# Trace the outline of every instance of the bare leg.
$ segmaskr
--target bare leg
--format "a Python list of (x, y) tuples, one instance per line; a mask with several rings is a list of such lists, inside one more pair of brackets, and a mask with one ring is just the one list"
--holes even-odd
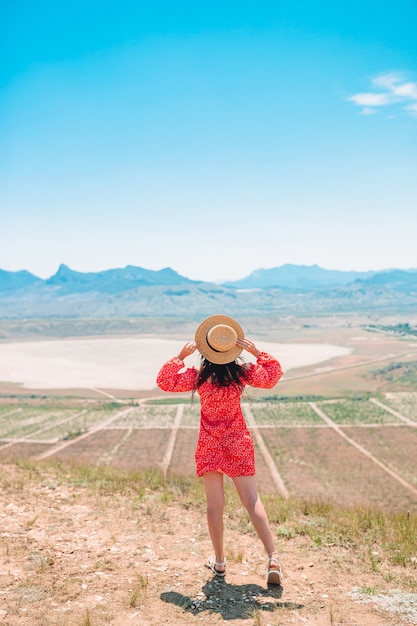
[(253, 525), (269, 556), (277, 552), (266, 512), (257, 492), (256, 482), (254, 476), (245, 476), (243, 477), (234, 477), (233, 481), (236, 487), (242, 503), (247, 510)]
[(268, 583), (282, 585), (283, 578), (280, 564), (278, 560), (274, 541), (266, 512), (257, 492), (255, 476), (247, 476), (245, 477), (237, 477), (233, 478), (234, 483), (238, 491), (241, 500), (248, 512), (253, 525), (264, 546), (269, 558), (267, 580)]
[[(215, 554), (215, 558), (216, 562), (221, 563), (225, 562), (224, 553), (224, 528), (223, 517), (225, 500), (224, 495), (223, 474), (219, 472), (208, 472), (203, 475), (207, 504), (207, 519), (209, 532)], [(216, 566), (216, 570), (220, 572), (224, 571), (225, 567)]]

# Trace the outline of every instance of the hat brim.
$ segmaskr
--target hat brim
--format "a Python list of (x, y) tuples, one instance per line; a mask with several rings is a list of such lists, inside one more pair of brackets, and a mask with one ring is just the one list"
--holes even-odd
[(207, 341), (207, 335), (210, 329), (215, 326), (221, 324), (228, 325), (234, 329), (238, 338), (243, 338), (244, 334), (242, 328), (234, 319), (224, 315), (212, 315), (204, 320), (198, 327), (195, 333), (195, 343), (196, 341), (198, 351), (209, 361), (216, 364), (227, 364), (232, 362), (241, 355), (242, 350), (239, 346), (235, 346), (229, 350), (222, 352), (216, 351), (211, 348)]

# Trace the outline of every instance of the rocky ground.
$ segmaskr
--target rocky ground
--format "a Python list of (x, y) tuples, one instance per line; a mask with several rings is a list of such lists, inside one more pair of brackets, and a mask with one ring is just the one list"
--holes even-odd
[[(215, 579), (204, 563), (211, 550), (201, 501), (193, 503), (194, 493), (175, 497), (175, 492), (153, 483), (137, 492), (98, 489), (76, 474), (51, 466), (21, 466), (10, 463), (0, 466), (0, 623), (5, 626), (145, 626), (231, 623), (237, 626), (271, 626), (293, 624), (316, 626), (385, 626), (417, 624), (417, 595), (402, 587), (401, 580), (416, 574), (398, 566), (390, 568), (382, 563), (372, 568), (353, 548), (323, 543), (319, 546), (306, 535), (287, 533), (281, 528), (279, 544), (285, 579), (284, 588), (268, 587), (265, 582), (266, 559), (259, 541), (240, 517), (228, 511), (226, 532), (228, 567), (226, 579)], [(379, 560), (376, 547), (373, 564)]]

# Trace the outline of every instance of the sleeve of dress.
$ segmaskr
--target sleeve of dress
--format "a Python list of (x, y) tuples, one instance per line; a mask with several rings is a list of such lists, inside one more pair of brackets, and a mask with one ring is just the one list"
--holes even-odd
[(246, 383), (254, 387), (267, 388), (273, 388), (283, 374), (281, 366), (278, 360), (274, 357), (265, 352), (261, 352), (257, 358), (256, 364), (250, 363), (246, 376)]
[(181, 372), (184, 367), (184, 362), (177, 357), (173, 357), (162, 366), (157, 376), (156, 382), (159, 388), (165, 391), (172, 392), (183, 392), (190, 391), (196, 388), (198, 373), (196, 367), (188, 368)]

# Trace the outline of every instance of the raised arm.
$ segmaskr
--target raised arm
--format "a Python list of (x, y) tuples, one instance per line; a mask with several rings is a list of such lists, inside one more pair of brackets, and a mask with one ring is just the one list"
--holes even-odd
[(252, 341), (245, 337), (239, 340), (235, 343), (256, 357), (258, 363), (249, 365), (246, 377), (246, 383), (254, 387), (267, 388), (273, 388), (282, 376), (283, 372), (279, 361), (271, 355), (258, 349)]
[(159, 388), (168, 392), (183, 392), (190, 391), (196, 388), (196, 384), (198, 373), (196, 367), (188, 368), (183, 371), (184, 365), (184, 359), (195, 351), (196, 347), (195, 342), (187, 342), (180, 351), (179, 354), (163, 364), (157, 376), (156, 382)]

